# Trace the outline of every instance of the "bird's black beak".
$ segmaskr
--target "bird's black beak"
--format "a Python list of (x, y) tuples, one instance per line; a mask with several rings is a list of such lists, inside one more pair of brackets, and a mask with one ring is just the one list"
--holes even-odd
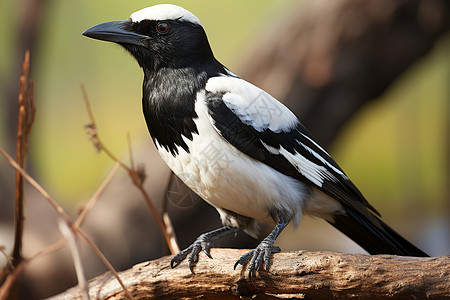
[(125, 29), (131, 21), (111, 21), (94, 26), (86, 30), (82, 35), (92, 38), (122, 44), (127, 44), (142, 45), (142, 41), (148, 37)]

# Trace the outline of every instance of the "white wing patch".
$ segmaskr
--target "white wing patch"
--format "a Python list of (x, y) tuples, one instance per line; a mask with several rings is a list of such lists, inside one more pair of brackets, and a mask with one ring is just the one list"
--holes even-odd
[[(296, 142), (298, 143), (314, 156), (334, 171), (340, 175), (345, 179), (348, 179), (346, 175), (340, 170), (335, 167), (328, 162), (320, 155), (314, 151), (310, 148), (298, 141)], [(312, 140), (308, 138), (308, 139), (312, 141)], [(329, 154), (325, 152), (327, 155)]]
[[(287, 159), (300, 173), (312, 182), (317, 186), (321, 187), (323, 185), (324, 179), (327, 179), (338, 183), (338, 180), (333, 174), (329, 172), (327, 168), (316, 164), (304, 157), (297, 152), (293, 154), (288, 151), (281, 146), (278, 148), (273, 147), (267, 144), (260, 140), (261, 144), (272, 154), (277, 155), (281, 155)], [(346, 175), (341, 171), (330, 164), (318, 154), (308, 147), (297, 141), (298, 144), (306, 149), (310, 153), (319, 160), (340, 175), (345, 179), (347, 179)]]
[[(259, 132), (270, 130), (276, 134), (282, 132), (290, 132), (295, 129), (299, 122), (297, 118), (287, 107), (267, 93), (255, 86), (239, 78), (227, 77), (211, 77), (206, 84), (206, 91), (214, 93), (224, 93), (222, 99), (224, 103), (239, 119), (243, 123), (252, 127)], [(274, 155), (281, 155), (293, 165), (297, 170), (301, 174), (318, 187), (322, 187), (325, 180), (339, 182), (338, 178), (333, 174), (337, 174), (344, 179), (348, 179), (343, 172), (328, 162), (323, 156), (330, 156), (327, 152), (309, 137), (301, 132), (297, 132), (314, 145), (316, 151), (297, 140), (298, 145), (303, 148), (321, 162), (315, 163), (297, 152), (292, 153), (281, 146), (274, 147), (269, 145), (260, 139), (261, 143), (268, 152)]]
[(274, 132), (289, 131), (297, 125), (298, 121), (295, 115), (283, 104), (261, 89), (239, 78), (222, 76), (220, 77), (214, 77), (209, 79), (206, 85), (206, 90), (213, 93), (225, 93), (222, 99), (226, 106), (235, 113), (244, 124), (252, 126), (256, 130), (260, 132), (269, 129)]
[(265, 143), (260, 139), (261, 144), (269, 151), (269, 153), (277, 155), (280, 154), (280, 153), (279, 149), (276, 148), (269, 145)]
[(285, 157), (299, 172), (314, 184), (319, 187), (322, 187), (325, 178), (334, 181), (338, 181), (333, 174), (332, 174), (323, 166), (318, 165), (307, 159), (298, 153), (296, 152), (293, 154), (288, 151), (281, 146), (278, 152)]
[(142, 9), (131, 14), (130, 19), (133, 22), (139, 22), (145, 20), (179, 20), (186, 21), (202, 26), (200, 20), (193, 14), (187, 10), (179, 6), (174, 5), (170, 4), (160, 4), (156, 5)]

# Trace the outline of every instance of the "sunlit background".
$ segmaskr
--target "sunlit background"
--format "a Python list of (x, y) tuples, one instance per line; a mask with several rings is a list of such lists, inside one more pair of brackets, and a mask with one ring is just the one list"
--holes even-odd
[[(125, 19), (134, 11), (162, 1), (80, 1), (52, 1), (45, 5), (42, 14), (42, 23), (32, 56), (32, 76), (35, 87), (36, 118), (32, 131), (28, 166), (36, 180), (42, 184), (50, 194), (72, 212), (92, 195), (114, 164), (106, 155), (97, 153), (87, 137), (83, 126), (89, 122), (80, 87), (84, 83), (90, 99), (102, 139), (116, 155), (128, 161), (127, 133), (131, 138), (131, 144), (138, 154), (140, 147), (150, 147), (151, 143), (141, 110), (141, 95), (142, 73), (132, 57), (118, 46), (85, 38), (81, 34), (85, 29), (102, 22)], [(450, 254), (449, 152), (450, 37), (447, 33), (432, 50), (404, 73), (384, 94), (355, 115), (340, 133), (329, 151), (374, 207), (381, 212), (384, 220), (403, 235), (433, 256)], [(242, 55), (251, 44), (264, 35), (263, 29), (269, 27), (272, 21), (284, 16), (298, 2), (291, 0), (258, 0), (213, 2), (203, 1), (170, 1), (184, 7), (198, 16), (206, 30), (216, 58), (232, 70), (246, 68)], [(22, 61), (24, 53), (17, 52), (18, 21), (27, 1), (0, 1), (0, 86), (3, 98), (9, 85), (18, 83), (18, 61)], [(329, 243), (339, 243), (344, 237), (323, 221), (305, 217), (297, 233), (290, 228), (280, 236), (278, 243), (283, 250), (309, 249), (336, 250), (364, 253), (355, 245), (332, 248)], [(11, 129), (3, 120), (16, 111), (0, 108), (0, 145), (14, 155), (15, 147), (8, 138)], [(8, 254), (12, 244), (11, 217), (0, 221), (0, 246), (5, 246)], [(138, 156), (146, 162), (149, 179), (161, 177), (159, 169), (153, 169), (153, 165), (161, 165), (154, 151), (152, 157)], [(14, 177), (14, 170), (0, 157), (0, 172), (5, 180)], [(152, 187), (154, 193), (161, 194), (165, 187), (161, 185)], [(52, 210), (44, 200), (38, 198), (39, 206)], [(4, 199), (0, 190), (1, 203), (13, 203), (13, 198)], [(40, 240), (40, 236), (26, 236), (31, 240)], [(39, 250), (27, 248), (26, 253), (31, 254)], [(28, 210), (27, 217), (34, 212)]]

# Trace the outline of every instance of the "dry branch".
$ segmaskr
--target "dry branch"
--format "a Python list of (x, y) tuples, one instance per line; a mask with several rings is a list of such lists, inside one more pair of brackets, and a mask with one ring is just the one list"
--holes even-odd
[[(30, 52), (26, 51), (22, 67), (22, 74), (19, 80), (20, 87), (18, 100), (19, 108), (16, 147), (16, 160), (18, 165), (23, 168), (25, 167), (28, 154), (29, 142), (29, 135), (34, 122), (35, 112), (33, 89), (33, 81), (30, 77), (31, 69)], [(22, 174), (16, 170), (15, 205), (15, 214), (14, 223), (15, 227), (14, 234), (14, 245), (11, 255), (7, 257), (8, 263), (0, 271), (0, 300), (3, 294), (1, 287), (6, 280), (7, 282), (9, 275), (14, 274), (14, 269), (20, 265), (23, 260), (22, 253), (22, 244), (24, 225), (24, 183)], [(8, 279), (11, 280), (16, 277), (12, 276)], [(12, 283), (8, 289), (12, 287)]]
[[(450, 256), (430, 258), (403, 257), (387, 255), (369, 256), (371, 255), (300, 251), (275, 254), (270, 272), (262, 272), (251, 282), (246, 277), (246, 273), (240, 269), (233, 271), (235, 260), (249, 250), (223, 249), (212, 249), (213, 260), (202, 254), (195, 270), (196, 274), (191, 274), (185, 261), (174, 270), (169, 267), (171, 257), (165, 257), (136, 265), (130, 269), (120, 273), (122, 280), (136, 299), (160, 298), (169, 299), (189, 298), (224, 299), (235, 299), (239, 296), (260, 299), (296, 299), (300, 298), (327, 299), (333, 298), (340, 299), (354, 298), (371, 299), (441, 299), (450, 296)], [(99, 299), (124, 299), (123, 291), (109, 272), (89, 281), (90, 296)], [(73, 288), (50, 299), (80, 299), (78, 288)]]
[[(9, 297), (11, 289), (17, 280), (20, 274), (28, 264), (38, 257), (50, 254), (59, 249), (65, 245), (66, 239), (63, 238), (30, 257), (22, 259), (20, 263), (15, 267), (10, 264), (9, 268), (11, 271), (7, 274), (4, 275), (5, 278), (0, 286), (0, 300), (6, 299)], [(87, 214), (112, 180), (119, 166), (118, 162), (102, 183), (86, 205), (84, 206), (76, 220), (73, 224), (73, 228), (78, 230), (86, 218)], [(42, 193), (46, 193), (40, 185), (36, 185), (35, 188)], [(0, 154), (5, 155), (4, 151), (0, 146)], [(13, 163), (12, 157), (6, 159), (12, 163)], [(28, 179), (28, 173), (24, 176)], [(96, 252), (99, 252), (98, 248)]]
[[(84, 232), (81, 228), (75, 226), (67, 212), (64, 209), (55, 199), (51, 197), (45, 189), (33, 178), (13, 160), (11, 156), (8, 155), (0, 146), (0, 153), (8, 162), (12, 166), (35, 188), (47, 201), (56, 211), (60, 216), (63, 221), (66, 222), (68, 226), (77, 232), (88, 244), (105, 265), (115, 276), (117, 280), (123, 288), (128, 299), (132, 298), (126, 289), (117, 273), (109, 262), (103, 254), (98, 248)], [(2, 292), (2, 286), (0, 286), (0, 297), (2, 294), (6, 295), (9, 291)]]
[[(160, 214), (157, 210), (145, 189), (143, 185), (146, 176), (144, 168), (134, 168), (134, 161), (132, 157), (131, 146), (129, 141), (131, 167), (127, 166), (122, 160), (117, 158), (106, 146), (101, 140), (97, 131), (97, 127), (94, 116), (87, 93), (87, 92), (83, 84), (81, 87), (83, 97), (90, 120), (90, 123), (85, 126), (90, 139), (98, 152), (101, 151), (105, 152), (108, 156), (126, 170), (132, 182), (141, 193), (150, 209), (155, 221), (159, 227), (167, 245), (171, 253), (175, 254), (180, 251), (176, 237), (172, 227), (172, 223), (167, 221), (168, 215)], [(166, 221), (162, 221), (165, 215)], [(169, 229), (165, 227), (169, 225)]]
[[(17, 135), (16, 148), (17, 162), (23, 169), (25, 166), (28, 153), (29, 135), (34, 122), (35, 110), (33, 92), (33, 82), (30, 76), (31, 63), (30, 62), (30, 52), (26, 50), (24, 61), (22, 67), (22, 74), (19, 81), (20, 89), (18, 101), (19, 105), (19, 111)], [(20, 172), (16, 171), (16, 175), (15, 220), (15, 234), (13, 251), (11, 255), (13, 266), (17, 266), (22, 260), (21, 250), (22, 246), (22, 239), (24, 224), (24, 197), (23, 178)]]

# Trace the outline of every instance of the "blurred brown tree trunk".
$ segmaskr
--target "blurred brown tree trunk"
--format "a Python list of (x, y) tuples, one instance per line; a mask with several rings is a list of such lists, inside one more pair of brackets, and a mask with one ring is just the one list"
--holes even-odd
[(379, 96), (407, 69), (426, 54), (450, 27), (450, 2), (445, 0), (338, 0), (334, 1), (320, 0), (301, 1), (301, 3), (287, 17), (267, 23), (262, 39), (250, 48), (237, 74), (267, 91), (280, 100), (285, 102), (300, 118), (322, 145), (329, 146), (343, 125), (368, 102)]
[[(3, 98), (1, 120), (5, 129), (6, 135), (6, 144), (2, 146), (10, 153), (13, 153), (16, 140), (16, 136), (18, 120), (18, 111), (17, 98), (19, 94), (19, 80), (22, 62), (25, 53), (28, 49), (33, 57), (37, 39), (41, 28), (43, 16), (47, 8), (50, 1), (46, 0), (21, 0), (15, 2), (17, 9), (15, 18), (17, 29), (16, 39), (12, 41), (14, 45), (14, 53), (12, 66), (10, 72), (0, 84), (0, 92)], [(12, 201), (14, 193), (14, 177), (10, 177), (10, 169), (4, 168), (0, 170), (0, 188), (1, 194), (0, 203), (3, 209), (0, 212), (0, 219), (3, 221), (12, 221), (13, 214)]]

